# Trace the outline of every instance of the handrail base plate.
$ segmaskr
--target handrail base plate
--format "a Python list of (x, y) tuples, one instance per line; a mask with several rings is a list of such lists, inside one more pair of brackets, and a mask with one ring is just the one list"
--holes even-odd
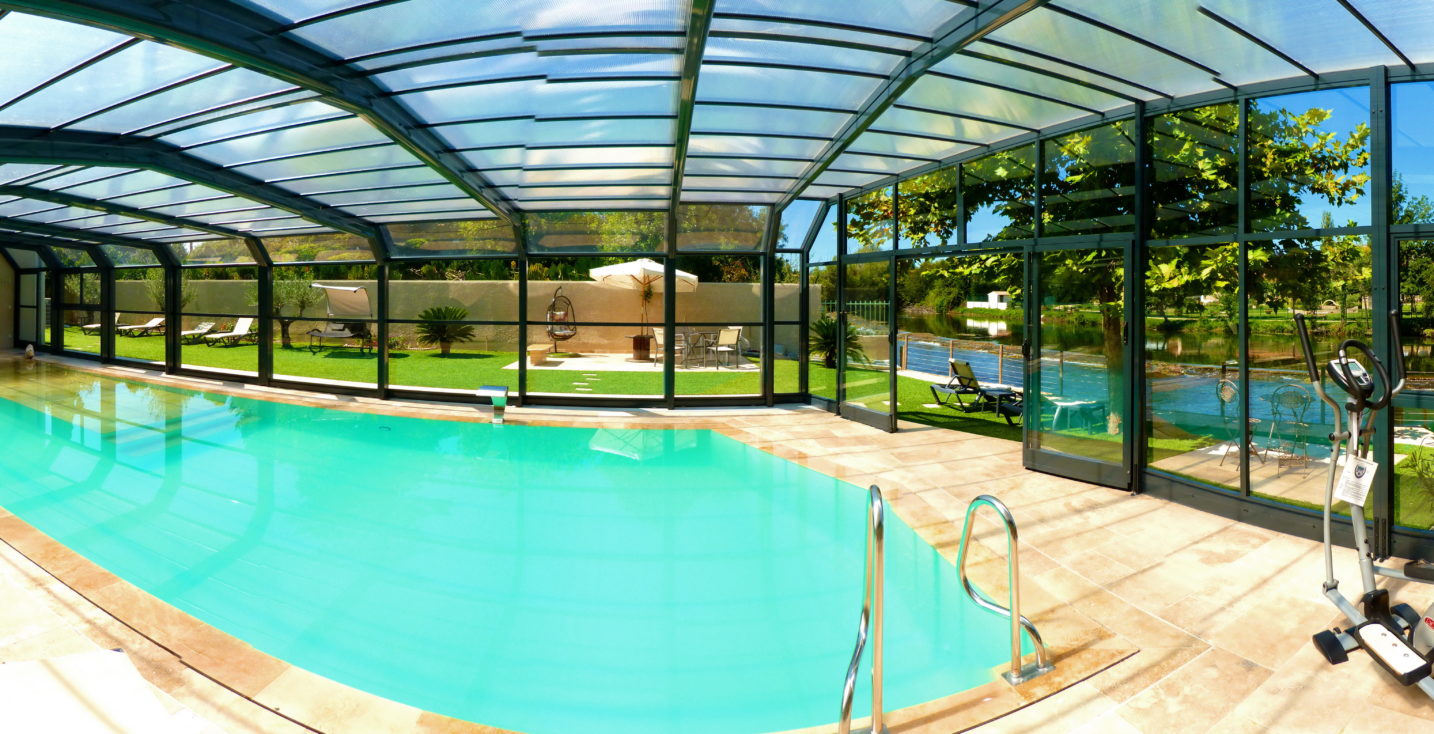
[(1041, 666), (1039, 663), (1033, 662), (1022, 666), (1018, 674), (1014, 674), (1010, 671), (1003, 672), (1001, 675), (1010, 685), (1016, 686), (1055, 670), (1055, 665), (1051, 665)]

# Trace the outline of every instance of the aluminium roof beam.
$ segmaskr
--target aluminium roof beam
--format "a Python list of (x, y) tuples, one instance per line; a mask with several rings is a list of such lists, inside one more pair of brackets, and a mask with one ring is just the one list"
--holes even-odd
[(910, 56), (861, 106), (856, 114), (841, 129), (832, 141), (824, 147), (791, 188), (773, 208), (779, 212), (797, 198), (806, 187), (811, 184), (864, 132), (924, 74), (946, 58), (974, 43), (1002, 26), (1032, 10), (1046, 4), (1050, 0), (981, 0), (976, 6), (960, 14), (933, 36), (933, 40), (923, 43), (911, 51)]
[(0, 126), (0, 161), (22, 163), (48, 163), (72, 165), (141, 168), (158, 172), (214, 188), (296, 214), (315, 223), (363, 237), (377, 237), (376, 227), (367, 221), (229, 168), (203, 160), (171, 144), (144, 137), (14, 126)]
[(2, 0), (0, 7), (103, 28), (165, 43), (271, 76), (319, 93), (327, 101), (362, 118), (470, 196), (507, 221), (513, 221), (514, 208), (498, 188), (489, 183), (398, 100), (348, 62), (283, 35), (289, 25), (236, 3), (202, 0)]
[(681, 69), (681, 78), (678, 87), (678, 116), (676, 127), (674, 159), (669, 206), (675, 212), (680, 204), (686, 160), (689, 146), (697, 87), (697, 82), (712, 21), (715, 0), (691, 0), (685, 49)]
[(224, 227), (211, 225), (196, 220), (168, 215), (128, 206), (31, 186), (13, 185), (0, 185), (0, 196), (12, 196), (98, 211), (104, 213), (152, 222), (169, 226), (200, 231), (228, 238), (246, 238), (246, 233)]
[[(47, 241), (50, 245), (91, 246), (105, 244), (149, 250), (164, 249), (164, 244), (130, 237), (86, 230), (52, 224), (12, 218), (0, 218), (0, 229), (13, 230), (56, 239)], [(0, 233), (1, 238), (10, 233)]]

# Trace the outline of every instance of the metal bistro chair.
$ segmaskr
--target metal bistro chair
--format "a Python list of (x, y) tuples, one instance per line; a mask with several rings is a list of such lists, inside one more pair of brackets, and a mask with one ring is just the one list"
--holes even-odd
[[(691, 354), (686, 334), (674, 330), (673, 352), (675, 363), (685, 367)], [(655, 347), (652, 357), (654, 362), (662, 362), (665, 358), (665, 335), (666, 329), (662, 327), (653, 328)]]
[[(1236, 383), (1227, 379), (1221, 379), (1216, 386), (1216, 392), (1221, 408), (1221, 417), (1229, 437), (1219, 465), (1223, 464), (1233, 449), (1238, 455), (1238, 448), (1241, 442), (1241, 430), (1239, 426), (1239, 389)], [(1252, 455), (1258, 457), (1263, 465), (1267, 459), (1261, 454), (1258, 446), (1251, 439), (1249, 446)], [(1253, 426), (1260, 423), (1261, 419), (1250, 417), (1248, 423)]]
[(731, 355), (731, 365), (734, 369), (738, 368), (741, 355), (741, 329), (731, 327), (721, 329), (718, 333), (716, 342), (710, 349), (716, 358), (718, 369), (722, 366), (725, 355)]
[[(1268, 439), (1268, 447), (1279, 450), (1277, 472), (1288, 466), (1306, 467), (1310, 461), (1308, 435), (1309, 424), (1305, 420), (1306, 413), (1314, 399), (1305, 386), (1290, 383), (1278, 386), (1267, 398), (1271, 406), (1272, 419)], [(1291, 429), (1287, 437), (1279, 429)]]

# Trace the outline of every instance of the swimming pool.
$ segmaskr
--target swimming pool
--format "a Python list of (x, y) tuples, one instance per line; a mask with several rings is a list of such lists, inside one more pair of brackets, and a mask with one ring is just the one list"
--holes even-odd
[[(352, 686), (439, 713), (526, 732), (762, 732), (824, 724), (835, 720), (840, 686), (854, 638), (862, 581), (865, 491), (709, 431), (561, 428), (401, 418), (200, 393), (41, 364), (12, 362), (0, 366), (0, 431), (10, 440), (0, 460), (0, 505), (57, 540), (166, 602), (274, 656)], [(887, 529), (887, 708), (913, 705), (985, 683), (1008, 649), (1004, 620), (979, 612), (962, 596), (954, 568), (895, 517)]]

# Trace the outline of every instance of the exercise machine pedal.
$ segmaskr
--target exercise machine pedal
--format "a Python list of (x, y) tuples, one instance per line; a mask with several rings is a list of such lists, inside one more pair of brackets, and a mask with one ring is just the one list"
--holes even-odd
[(1339, 637), (1339, 629), (1322, 631), (1313, 635), (1312, 639), (1316, 647), (1331, 665), (1337, 665), (1348, 661), (1348, 655)]
[(1434, 582), (1434, 563), (1416, 560), (1407, 562), (1403, 570), (1406, 576), (1423, 581)]
[(1424, 658), (1399, 635), (1384, 624), (1377, 621), (1370, 621), (1353, 628), (1351, 632), (1370, 656), (1403, 685), (1409, 686), (1430, 675), (1431, 669), (1430, 661)]

